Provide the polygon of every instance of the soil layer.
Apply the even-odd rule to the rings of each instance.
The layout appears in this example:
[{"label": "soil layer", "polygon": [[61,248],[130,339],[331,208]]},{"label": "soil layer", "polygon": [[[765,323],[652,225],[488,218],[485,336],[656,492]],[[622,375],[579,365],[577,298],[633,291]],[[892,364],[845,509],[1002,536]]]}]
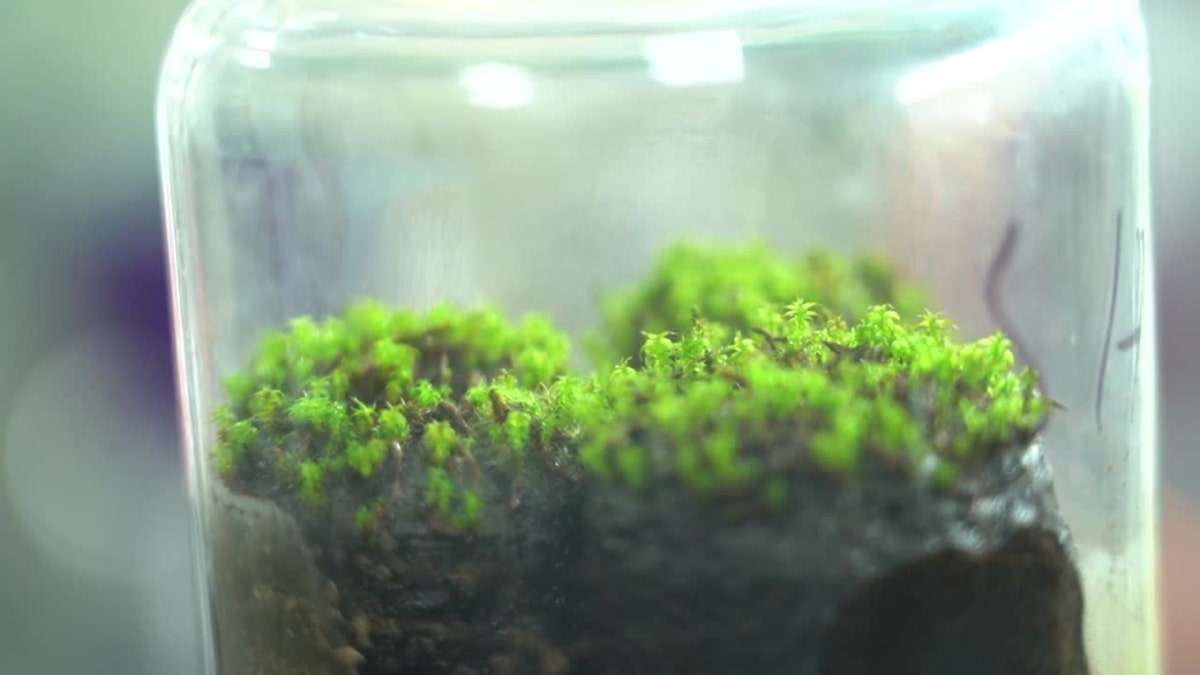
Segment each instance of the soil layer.
[{"label": "soil layer", "polygon": [[879,460],[866,461],[860,483],[841,486],[816,473],[790,486],[788,502],[775,514],[754,514],[702,503],[680,489],[657,485],[638,498],[625,490],[597,486],[587,491],[584,512],[584,546],[576,580],[573,612],[594,651],[577,672],[602,674],[783,675],[960,675],[964,673],[1043,675],[1087,675],[1082,632],[1082,592],[1068,537],[1053,497],[1050,473],[1038,446],[1019,452],[1001,453],[974,470],[970,479],[944,493],[903,477]]},{"label": "soil layer", "polygon": [[[951,490],[938,490],[872,458],[854,484],[841,484],[815,471],[795,479],[781,508],[749,511],[733,502],[703,500],[676,484],[653,485],[636,492],[594,478],[580,481],[527,470],[515,477],[503,466],[481,466],[479,490],[484,502],[478,534],[464,535],[429,517],[417,460],[394,455],[377,479],[392,481],[393,497],[367,532],[354,524],[357,492],[333,488],[323,508],[273,495],[294,519],[315,579],[257,559],[257,576],[278,575],[276,582],[218,586],[219,599],[241,606],[242,657],[226,659],[228,673],[366,675],[835,675],[1088,674],[1082,643],[1082,596],[1067,531],[1054,500],[1050,473],[1039,446],[994,455]],[[262,543],[245,538],[242,556]],[[309,652],[305,665],[283,665]]]}]

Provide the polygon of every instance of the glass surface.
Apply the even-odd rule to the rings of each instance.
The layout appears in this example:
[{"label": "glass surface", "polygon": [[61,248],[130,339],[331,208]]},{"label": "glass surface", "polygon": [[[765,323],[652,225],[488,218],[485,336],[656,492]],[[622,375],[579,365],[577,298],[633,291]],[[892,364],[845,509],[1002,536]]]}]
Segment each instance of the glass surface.
[{"label": "glass surface", "polygon": [[[468,2],[201,0],[183,18],[166,59],[159,103],[159,131],[188,457],[206,569],[215,673],[572,673],[697,671],[678,653],[654,661],[632,647],[624,670],[604,671],[571,630],[605,641],[605,604],[556,585],[542,590],[553,630],[523,623],[526,597],[493,598],[493,632],[508,641],[487,658],[446,649],[479,616],[459,616],[441,595],[467,591],[410,586],[396,592],[444,608],[389,613],[370,586],[338,587],[321,561],[341,530],[268,490],[234,489],[213,460],[222,436],[214,417],[231,396],[222,381],[253,364],[256,344],[298,317],[337,317],[353,302],[372,299],[398,311],[493,304],[508,318],[540,313],[573,337],[572,370],[594,369],[586,344],[603,322],[601,298],[644,279],[666,250],[681,242],[715,242],[728,249],[759,241],[779,257],[819,250],[881,256],[969,341],[1004,331],[1020,364],[1034,367],[1054,408],[1037,444],[1053,469],[1053,490],[1071,537],[1064,546],[1082,578],[1087,671],[1100,675],[1157,674],[1155,350],[1147,156],[1145,48],[1140,17],[1133,2],[869,2]],[[853,673],[855,666],[762,636],[771,656],[741,672]],[[482,537],[375,541],[376,551],[424,545],[427,565],[478,561]],[[698,608],[656,606],[650,627],[688,646]],[[680,534],[686,554],[751,565],[750,542],[706,550]],[[811,621],[830,642],[829,617],[845,609],[833,600]],[[372,558],[353,573],[404,581]],[[631,562],[630,583],[670,582]],[[978,542],[950,534],[940,546],[970,551]],[[737,635],[738,607],[727,607],[727,623],[704,619]],[[536,546],[569,546],[538,539],[518,559],[533,566]],[[1029,617],[1006,615],[990,626],[1000,633]],[[726,525],[712,540],[736,542],[742,530]],[[482,575],[483,583],[511,590],[512,578]],[[929,631],[922,648],[959,639]],[[542,522],[510,525],[536,540]],[[784,584],[787,576],[764,571],[763,584]]]}]

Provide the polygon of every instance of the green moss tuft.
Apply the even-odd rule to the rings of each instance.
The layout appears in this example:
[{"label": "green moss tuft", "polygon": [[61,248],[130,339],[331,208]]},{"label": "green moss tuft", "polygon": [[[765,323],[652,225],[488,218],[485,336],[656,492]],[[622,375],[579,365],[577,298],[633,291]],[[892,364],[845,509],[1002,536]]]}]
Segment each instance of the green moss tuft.
[{"label": "green moss tuft", "polygon": [[350,441],[346,448],[346,461],[349,467],[357,472],[364,478],[369,478],[382,464],[388,451],[385,442],[379,438],[374,438],[365,442],[357,440]]},{"label": "green moss tuft", "polygon": [[643,368],[616,367],[607,377],[596,378],[605,405],[585,422],[579,461],[589,472],[640,489],[648,482],[677,479],[699,493],[743,494],[753,490],[771,504],[786,498],[786,484],[778,481],[790,472],[815,470],[851,481],[868,452],[945,487],[952,485],[961,469],[988,454],[1032,439],[1050,405],[1037,391],[1032,372],[1016,372],[1010,343],[1000,334],[962,345],[951,341],[949,323],[932,313],[906,323],[890,305],[868,307],[853,325],[811,303],[795,302],[761,313],[747,324],[745,332],[721,323],[698,320],[685,332],[648,334],[642,347]]},{"label": "green moss tuft", "polygon": [[[531,317],[519,323],[507,322],[493,309],[467,311],[439,305],[424,315],[390,310],[373,301],[351,305],[343,315],[318,321],[304,316],[290,321],[287,330],[268,334],[260,341],[250,366],[226,379],[227,403],[215,410],[218,437],[214,452],[214,465],[221,476],[236,486],[254,484],[272,494],[295,494],[315,509],[324,507],[330,486],[352,484],[369,501],[374,491],[391,487],[370,483],[396,450],[396,457],[415,439],[416,456],[424,458],[430,471],[428,495],[434,514],[456,530],[469,531],[478,520],[482,503],[471,482],[476,479],[455,457],[467,456],[478,438],[497,438],[489,447],[499,458],[521,457],[533,447],[554,440],[558,426],[544,423],[535,439],[534,417],[543,409],[533,391],[565,373],[570,341],[543,318]],[[491,397],[507,400],[512,414],[496,420],[490,407]],[[466,393],[482,394],[489,405],[476,409]]]},{"label": "green moss tuft", "polygon": [[509,414],[503,424],[504,434],[509,445],[518,456],[523,455],[530,441],[532,418],[528,412],[518,410]]},{"label": "green moss tuft", "polygon": [[478,530],[481,521],[482,499],[476,490],[469,488],[462,488],[460,492],[461,505],[460,510],[451,516],[451,527],[456,531],[462,533],[471,533]]},{"label": "green moss tuft", "polygon": [[324,501],[323,490],[324,469],[319,463],[312,461],[305,461],[300,464],[301,488],[301,493],[305,499],[315,506],[319,505]]},{"label": "green moss tuft", "polygon": [[378,412],[378,431],[381,438],[389,442],[402,443],[406,442],[410,435],[410,428],[404,415],[397,409],[389,404]]},{"label": "green moss tuft", "polygon": [[423,438],[424,446],[428,457],[433,464],[440,467],[445,465],[458,444],[458,437],[452,426],[447,421],[437,421],[429,423],[426,427]]},{"label": "green moss tuft", "polygon": [[686,330],[697,317],[744,329],[757,321],[759,312],[799,298],[813,300],[831,312],[856,321],[870,305],[891,304],[905,316],[915,316],[926,306],[923,297],[911,287],[899,283],[888,264],[873,256],[853,257],[815,250],[792,258],[781,256],[765,244],[741,246],[692,242],[674,245],[661,256],[647,277],[634,287],[609,295],[604,302],[605,331],[593,354],[603,362],[627,358],[638,359],[644,334],[673,333]]}]

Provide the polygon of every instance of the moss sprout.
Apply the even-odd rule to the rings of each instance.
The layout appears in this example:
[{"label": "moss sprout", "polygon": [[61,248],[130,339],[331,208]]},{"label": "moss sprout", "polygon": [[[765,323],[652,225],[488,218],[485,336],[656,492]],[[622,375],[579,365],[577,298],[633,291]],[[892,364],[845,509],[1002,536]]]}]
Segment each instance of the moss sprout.
[{"label": "moss sprout", "polygon": [[364,442],[357,440],[349,442],[346,449],[346,460],[350,468],[356,471],[364,478],[369,478],[382,464],[385,458],[387,450],[385,442],[377,437]]},{"label": "moss sprout", "polygon": [[423,438],[425,449],[431,462],[438,467],[445,465],[458,444],[457,434],[447,421],[434,421],[426,426]]},{"label": "moss sprout", "polygon": [[387,505],[387,499],[383,497],[379,497],[371,503],[362,506],[357,509],[354,516],[355,524],[361,533],[367,534],[372,532],[377,528],[380,516]]}]

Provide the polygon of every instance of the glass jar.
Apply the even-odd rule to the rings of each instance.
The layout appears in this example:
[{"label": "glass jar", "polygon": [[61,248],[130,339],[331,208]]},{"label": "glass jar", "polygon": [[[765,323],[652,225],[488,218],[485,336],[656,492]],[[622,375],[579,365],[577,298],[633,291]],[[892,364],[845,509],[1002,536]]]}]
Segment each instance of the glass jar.
[{"label": "glass jar", "polygon": [[470,1],[196,0],[178,27],[163,71],[158,116],[184,425],[203,561],[213,672],[314,674],[865,673],[1157,673],[1155,346],[1149,208],[1146,48],[1137,3],[1125,0],[806,0]]}]

